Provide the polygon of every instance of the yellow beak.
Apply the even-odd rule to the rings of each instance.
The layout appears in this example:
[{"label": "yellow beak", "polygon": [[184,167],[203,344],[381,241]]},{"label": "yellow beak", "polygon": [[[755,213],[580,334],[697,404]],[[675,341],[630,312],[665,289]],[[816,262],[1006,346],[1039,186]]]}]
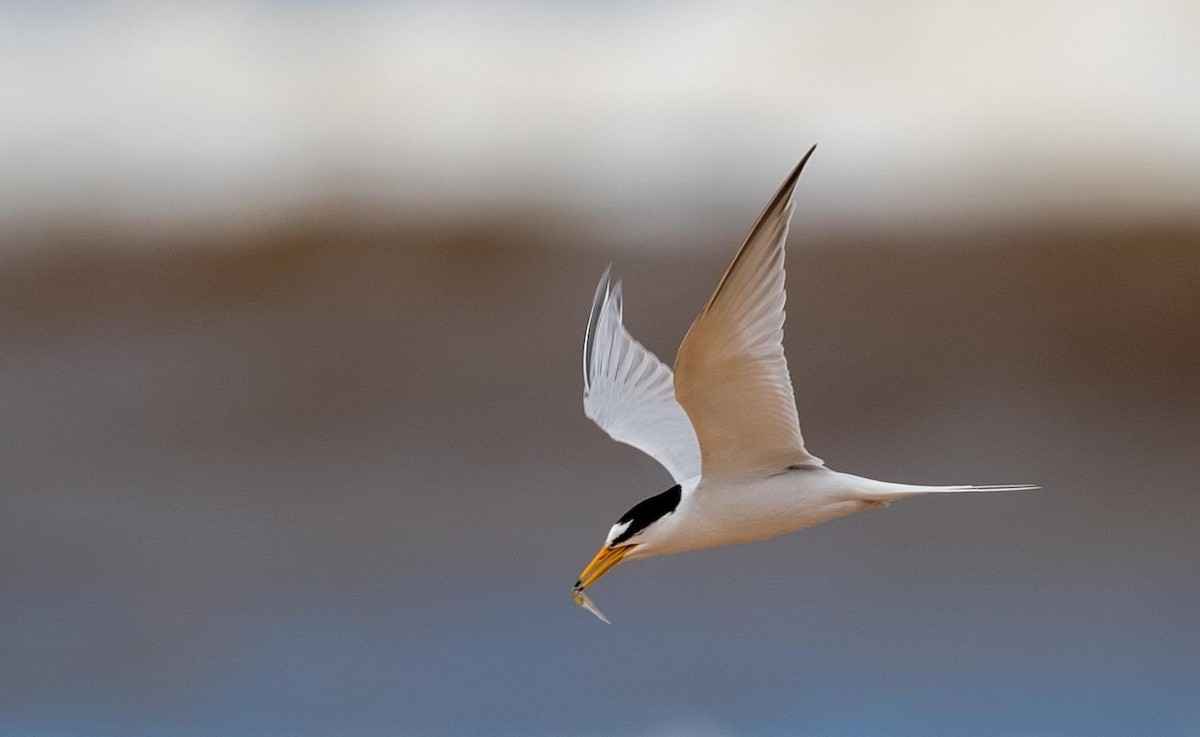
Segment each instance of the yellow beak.
[{"label": "yellow beak", "polygon": [[582,591],[594,583],[608,571],[619,563],[636,546],[632,545],[627,545],[615,548],[603,547],[581,573],[573,589],[576,593]]}]

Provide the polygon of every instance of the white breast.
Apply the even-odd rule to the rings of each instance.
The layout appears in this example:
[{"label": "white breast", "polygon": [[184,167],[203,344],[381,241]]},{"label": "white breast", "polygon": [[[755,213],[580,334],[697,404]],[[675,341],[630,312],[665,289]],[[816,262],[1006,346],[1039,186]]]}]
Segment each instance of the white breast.
[{"label": "white breast", "polygon": [[848,476],[823,468],[790,471],[759,479],[742,482],[701,481],[691,493],[685,493],[677,510],[653,536],[632,553],[629,557],[647,557],[729,544],[758,541],[806,528],[861,510],[866,506],[852,476]]}]

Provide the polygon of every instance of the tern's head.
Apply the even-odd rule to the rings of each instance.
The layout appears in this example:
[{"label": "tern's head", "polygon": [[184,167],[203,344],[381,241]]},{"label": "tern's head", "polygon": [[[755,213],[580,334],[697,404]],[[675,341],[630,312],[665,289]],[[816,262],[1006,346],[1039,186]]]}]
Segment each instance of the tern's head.
[{"label": "tern's head", "polygon": [[574,587],[574,591],[582,591],[627,557],[644,557],[655,554],[656,550],[664,541],[671,527],[672,518],[680,504],[683,490],[679,484],[668,490],[639,502],[624,514],[610,529],[604,545],[580,575]]}]

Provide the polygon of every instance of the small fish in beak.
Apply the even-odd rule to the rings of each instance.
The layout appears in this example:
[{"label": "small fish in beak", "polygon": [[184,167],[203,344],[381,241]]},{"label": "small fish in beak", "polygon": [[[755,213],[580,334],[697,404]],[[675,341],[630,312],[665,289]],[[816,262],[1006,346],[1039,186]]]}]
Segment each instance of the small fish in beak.
[{"label": "small fish in beak", "polygon": [[586,588],[594,583],[608,571],[619,563],[632,549],[635,545],[626,545],[614,548],[603,547],[582,572],[572,590],[572,598],[575,603],[593,614],[606,624],[612,624],[584,592]]},{"label": "small fish in beak", "polygon": [[595,615],[599,619],[607,624],[612,624],[603,613],[599,610],[591,599],[581,590],[576,589],[572,591],[572,599],[576,604]]}]

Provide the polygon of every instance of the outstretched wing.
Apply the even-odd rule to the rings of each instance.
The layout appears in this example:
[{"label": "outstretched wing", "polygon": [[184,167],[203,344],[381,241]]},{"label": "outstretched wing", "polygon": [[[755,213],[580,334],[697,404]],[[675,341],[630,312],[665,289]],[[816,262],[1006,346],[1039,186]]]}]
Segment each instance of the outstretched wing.
[{"label": "outstretched wing", "polygon": [[584,343],[584,413],[614,439],[633,446],[648,454],[665,467],[677,484],[700,474],[700,447],[689,418],[675,398],[673,376],[671,370],[633,338],[622,325],[622,295],[620,282],[611,284],[608,268],[601,278],[593,303]]},{"label": "outstretched wing", "polygon": [[823,463],[806,451],[800,429],[791,381],[782,344],[785,300],[784,244],[792,211],[792,193],[800,173],[815,147],[806,154],[759,217],[704,309],[700,312],[681,345],[675,366],[675,394],[693,423],[700,444],[704,477],[731,477],[777,471],[792,465]]}]

